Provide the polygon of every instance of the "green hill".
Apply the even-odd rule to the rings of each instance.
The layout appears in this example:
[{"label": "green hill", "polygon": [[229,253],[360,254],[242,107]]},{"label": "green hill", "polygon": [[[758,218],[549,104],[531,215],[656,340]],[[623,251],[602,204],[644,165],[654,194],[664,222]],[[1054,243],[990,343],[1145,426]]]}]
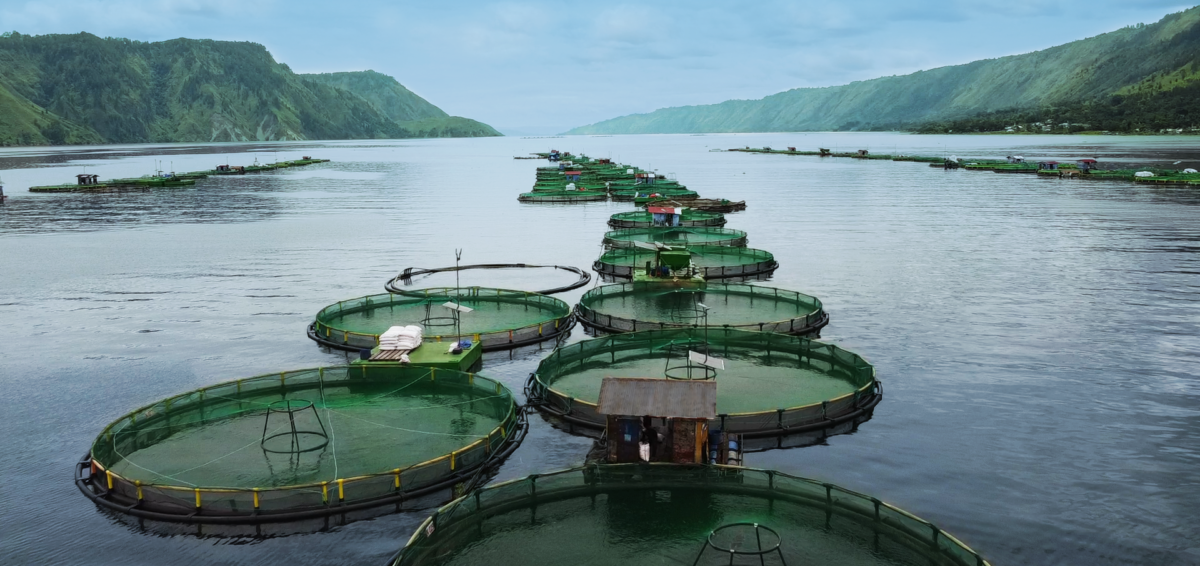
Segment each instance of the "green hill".
[{"label": "green hill", "polygon": [[305,79],[344,89],[359,95],[368,101],[390,118],[396,121],[408,121],[429,118],[443,118],[448,116],[445,112],[412,92],[390,76],[370,70],[358,72],[346,72],[300,75]]},{"label": "green hill", "polygon": [[[255,141],[322,139],[406,138],[428,135],[500,135],[489,127],[470,120],[452,118],[385,75],[371,72],[344,75],[369,75],[369,81],[347,76],[346,88],[321,78],[294,74],[287,65],[276,62],[263,46],[254,43],[182,39],[151,43],[99,37],[89,34],[31,36],[7,32],[0,39],[0,145],[170,142]],[[381,95],[380,89],[363,87],[360,95],[358,85],[389,82],[394,85],[392,96]],[[425,119],[448,121],[440,130],[423,123]],[[394,111],[407,120],[392,118]],[[378,104],[367,97],[378,97]]]},{"label": "green hill", "polygon": [[1019,108],[1037,108],[1092,101],[1102,103],[1113,94],[1131,94],[1134,89],[1161,89],[1187,81],[1200,61],[1200,7],[1169,15],[1153,25],[1138,25],[1036,52],[831,87],[794,89],[757,100],[734,100],[712,105],[666,108],[649,113],[626,116],[572,129],[569,134],[749,132],[756,131],[862,130],[964,118],[984,113]]}]

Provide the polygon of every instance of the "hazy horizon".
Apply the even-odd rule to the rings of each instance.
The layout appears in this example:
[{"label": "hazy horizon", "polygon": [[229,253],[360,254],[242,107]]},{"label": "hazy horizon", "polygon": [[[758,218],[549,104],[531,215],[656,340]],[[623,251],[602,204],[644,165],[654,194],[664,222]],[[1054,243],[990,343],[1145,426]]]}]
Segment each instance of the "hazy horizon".
[{"label": "hazy horizon", "polygon": [[673,106],[711,104],[730,99],[755,99],[793,88],[822,87],[1039,50],[1139,23],[1151,23],[1191,5],[1168,1],[1130,2],[1099,1],[935,3],[896,5],[875,0],[843,3],[763,3],[740,7],[676,2],[655,5],[568,3],[547,6],[508,2],[471,2],[453,5],[394,5],[376,0],[341,4],[342,9],[331,10],[318,3],[270,1],[252,4],[223,0],[162,0],[157,2],[48,0],[6,3],[0,10],[0,26],[23,34],[86,33],[148,41],[188,38],[255,42],[265,45],[275,58],[301,74],[372,69],[390,75],[448,113],[483,121],[509,135],[548,135],[611,118]]}]

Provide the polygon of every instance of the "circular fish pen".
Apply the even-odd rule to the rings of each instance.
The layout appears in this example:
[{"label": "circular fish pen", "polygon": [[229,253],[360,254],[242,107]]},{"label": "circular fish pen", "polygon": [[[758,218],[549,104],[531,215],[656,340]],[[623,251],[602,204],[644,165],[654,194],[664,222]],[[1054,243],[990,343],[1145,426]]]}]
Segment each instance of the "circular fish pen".
[{"label": "circular fish pen", "polygon": [[[655,330],[609,335],[560,347],[541,362],[526,384],[526,396],[548,416],[596,432],[605,428],[605,417],[596,411],[601,382],[606,377],[673,378],[709,378],[715,371],[718,417],[711,426],[750,438],[827,430],[870,414],[883,395],[873,367],[859,356],[835,346],[798,336],[723,328],[698,328]],[[724,370],[697,363],[689,351],[723,360]]]},{"label": "circular fish pen", "polygon": [[698,287],[681,287],[653,281],[642,281],[596,287],[584,294],[576,307],[576,319],[590,329],[613,333],[658,329],[695,327],[702,325],[811,336],[828,324],[829,318],[818,298],[788,290],[738,283],[706,283]]},{"label": "circular fish pen", "polygon": [[[714,279],[752,276],[770,273],[779,267],[772,253],[761,250],[741,247],[719,246],[687,245],[685,249],[690,252],[692,262],[704,279]],[[593,265],[592,269],[602,275],[620,278],[632,278],[635,272],[645,269],[646,262],[654,262],[657,251],[631,247],[608,249]]]},{"label": "circular fish pen", "polygon": [[747,233],[740,230],[712,227],[672,227],[670,228],[634,228],[614,230],[605,233],[603,243],[611,248],[621,248],[636,247],[635,242],[650,243],[659,243],[672,246],[690,246],[694,245],[744,247],[747,242]]},{"label": "circular fish pen", "polygon": [[705,566],[735,564],[826,566],[860,565],[895,566],[991,566],[976,551],[933,524],[876,498],[827,483],[774,471],[720,466],[685,466],[670,464],[616,464],[590,466],[535,475],[488,486],[442,507],[420,525],[404,547],[390,562],[391,566],[529,565],[586,564],[599,566],[654,563]]},{"label": "circular fish pen", "polygon": [[522,413],[507,387],[483,376],[442,369],[391,364],[366,364],[283,372],[222,383],[168,398],[127,414],[104,428],[76,470],[76,483],[86,496],[107,508],[145,518],[172,522],[236,524],[294,521],[358,510],[434,493],[473,477],[479,470],[506,457],[523,438],[526,427]]},{"label": "circular fish pen", "polygon": [[563,204],[568,203],[591,202],[600,202],[608,200],[608,194],[602,191],[548,191],[544,192],[537,192],[523,193],[519,195],[518,200],[525,203],[556,203]]},{"label": "circular fish pen", "polygon": [[[608,221],[609,226],[615,229],[630,228],[648,228],[656,226],[654,215],[650,211],[638,210],[614,214]],[[689,227],[710,226],[718,227],[724,226],[727,222],[723,214],[719,213],[688,209],[684,209],[680,215],[679,226]]]},{"label": "circular fish pen", "polygon": [[[574,323],[570,305],[556,298],[524,291],[476,287],[426,289],[400,294],[389,293],[356,298],[329,305],[320,311],[308,330],[308,337],[324,345],[345,350],[356,351],[378,347],[379,336],[393,326],[419,325],[424,328],[424,341],[454,341],[460,336],[478,341],[484,351],[508,349],[552,339],[569,330]],[[447,302],[469,307],[471,311],[459,314],[446,307]]]},{"label": "circular fish pen", "polygon": [[[561,275],[569,274],[575,279],[568,283],[563,280],[564,284],[535,292],[542,295],[549,295],[575,289],[586,285],[591,279],[591,275],[579,268],[570,266],[522,264],[481,264],[436,268],[407,268],[385,285],[385,290],[391,293],[422,296],[426,287],[447,286],[454,282],[454,278],[465,271],[495,279],[514,280],[524,280],[528,277],[538,277],[537,272],[544,273],[540,277],[563,279]],[[429,285],[429,279],[440,274],[447,276],[444,285]],[[505,283],[505,287],[513,288],[517,286]],[[488,287],[498,287],[501,285],[488,285]]]},{"label": "circular fish pen", "polygon": [[652,198],[695,198],[699,196],[697,192],[691,190],[675,188],[673,189],[648,189],[641,189],[621,190],[613,189],[610,193],[613,201],[618,202],[636,202],[640,199],[647,201],[652,200],[650,195],[656,195]]}]

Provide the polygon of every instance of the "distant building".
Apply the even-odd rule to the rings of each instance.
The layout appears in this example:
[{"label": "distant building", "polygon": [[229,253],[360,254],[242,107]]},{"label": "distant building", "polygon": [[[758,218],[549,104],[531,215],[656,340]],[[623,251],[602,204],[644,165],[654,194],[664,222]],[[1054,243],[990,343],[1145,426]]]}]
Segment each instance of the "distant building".
[{"label": "distant building", "polygon": [[1038,170],[1049,170],[1056,171],[1059,167],[1059,163],[1056,161],[1043,161],[1038,163]]},{"label": "distant building", "polygon": [[1097,168],[1098,163],[1096,159],[1081,159],[1076,161],[1079,169],[1084,172],[1087,172]]}]

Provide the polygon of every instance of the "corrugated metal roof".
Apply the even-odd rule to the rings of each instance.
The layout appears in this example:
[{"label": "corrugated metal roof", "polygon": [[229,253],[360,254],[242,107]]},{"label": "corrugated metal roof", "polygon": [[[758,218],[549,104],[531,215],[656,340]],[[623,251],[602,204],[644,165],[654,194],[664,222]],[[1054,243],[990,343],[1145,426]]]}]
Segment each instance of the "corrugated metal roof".
[{"label": "corrugated metal roof", "polygon": [[599,414],[615,415],[696,418],[716,418],[716,382],[712,380],[703,381],[699,380],[694,381],[650,378],[624,378],[606,377],[602,381],[598,405]]}]

